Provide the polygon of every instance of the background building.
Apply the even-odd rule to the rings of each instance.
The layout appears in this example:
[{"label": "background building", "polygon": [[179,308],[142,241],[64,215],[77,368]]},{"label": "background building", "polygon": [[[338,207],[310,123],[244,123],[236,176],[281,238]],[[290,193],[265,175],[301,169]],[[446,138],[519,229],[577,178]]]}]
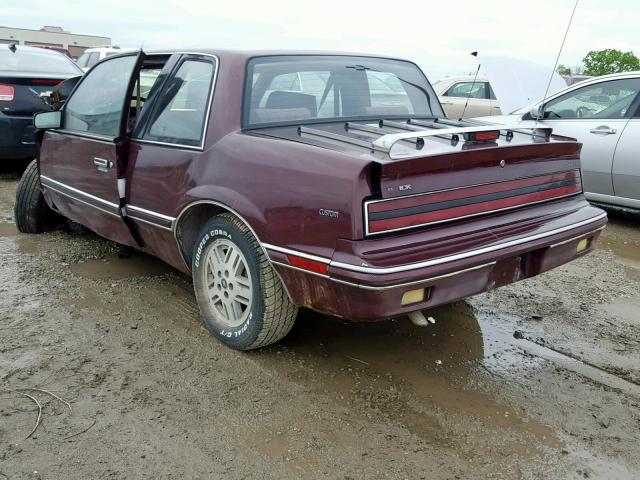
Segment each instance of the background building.
[{"label": "background building", "polygon": [[62,47],[68,49],[72,56],[76,57],[82,54],[87,48],[91,47],[110,46],[112,40],[108,37],[89,35],[73,34],[57,26],[45,26],[38,30],[4,27],[0,25],[0,44],[16,43],[20,45],[48,45]]}]

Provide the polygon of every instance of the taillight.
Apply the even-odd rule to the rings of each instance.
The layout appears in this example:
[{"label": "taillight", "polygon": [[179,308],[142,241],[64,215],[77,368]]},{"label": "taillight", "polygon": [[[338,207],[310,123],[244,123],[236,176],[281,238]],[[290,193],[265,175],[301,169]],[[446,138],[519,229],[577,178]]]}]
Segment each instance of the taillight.
[{"label": "taillight", "polygon": [[498,182],[380,200],[365,201],[366,235],[377,234],[487,214],[578,194],[582,192],[581,176],[579,170],[527,177]]},{"label": "taillight", "polygon": [[13,86],[9,85],[1,85],[0,83],[0,102],[10,102],[14,100],[15,91]]}]

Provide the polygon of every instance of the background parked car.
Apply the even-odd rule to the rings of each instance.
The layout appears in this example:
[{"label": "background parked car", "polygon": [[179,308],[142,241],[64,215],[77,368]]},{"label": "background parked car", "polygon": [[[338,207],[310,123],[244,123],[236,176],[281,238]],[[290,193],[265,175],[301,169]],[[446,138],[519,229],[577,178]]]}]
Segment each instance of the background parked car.
[{"label": "background parked car", "polygon": [[123,49],[117,46],[113,46],[111,47],[97,47],[88,49],[77,59],[76,63],[86,72],[99,61],[109,56],[134,50],[135,49],[125,48]]},{"label": "background parked car", "polygon": [[595,203],[634,209],[640,209],[640,106],[640,72],[628,72],[603,76],[583,81],[551,96],[543,104],[539,102],[516,111],[510,115],[479,119],[504,124],[517,124],[527,128],[534,125],[536,116],[541,116],[538,125],[552,127],[555,134],[577,138],[583,145],[581,156],[583,180],[586,198]]},{"label": "background parked car", "polygon": [[33,158],[36,152],[32,124],[32,118],[35,113],[51,109],[42,98],[63,80],[83,75],[83,71],[69,58],[56,51],[12,44],[0,47],[0,158]]},{"label": "background parked car", "polygon": [[73,57],[68,49],[63,47],[50,45],[30,45],[30,46],[56,51],[65,55],[73,60],[75,60],[75,58]]},{"label": "background parked car", "polygon": [[495,115],[501,115],[500,106],[490,85],[487,79],[482,77],[474,78],[474,76],[459,76],[446,78],[434,84],[433,87],[439,99],[448,118],[455,119],[462,118],[465,105],[468,98],[468,104],[463,118]]}]

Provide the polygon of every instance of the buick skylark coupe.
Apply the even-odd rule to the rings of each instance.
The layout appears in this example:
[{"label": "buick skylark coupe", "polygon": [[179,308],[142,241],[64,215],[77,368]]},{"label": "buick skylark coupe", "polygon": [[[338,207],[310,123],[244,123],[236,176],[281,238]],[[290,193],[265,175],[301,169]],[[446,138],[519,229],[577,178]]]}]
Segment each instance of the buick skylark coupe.
[{"label": "buick skylark coupe", "polygon": [[204,321],[215,337],[235,349],[254,349],[284,338],[302,307],[357,321],[372,321],[408,315],[417,322],[424,310],[542,273],[591,251],[606,221],[605,213],[587,203],[582,193],[579,157],[581,145],[572,139],[554,136],[550,129],[483,126],[447,120],[428,79],[413,62],[361,55],[308,52],[250,52],[202,50],[166,53],[129,52],[100,61],[78,83],[60,110],[35,116],[39,155],[26,171],[18,188],[15,217],[21,232],[41,232],[65,217],[111,240],[157,256],[183,272],[190,272]]}]

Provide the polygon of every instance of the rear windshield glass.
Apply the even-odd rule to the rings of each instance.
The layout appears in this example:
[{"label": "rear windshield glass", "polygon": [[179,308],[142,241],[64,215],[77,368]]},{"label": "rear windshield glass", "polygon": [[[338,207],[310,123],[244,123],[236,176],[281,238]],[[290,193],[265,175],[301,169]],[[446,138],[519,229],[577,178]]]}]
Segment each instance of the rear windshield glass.
[{"label": "rear windshield glass", "polygon": [[254,58],[249,63],[244,102],[243,121],[245,127],[314,123],[334,121],[393,118],[427,118],[444,116],[436,96],[427,80],[417,66],[409,62],[365,57],[335,56],[281,56]]},{"label": "rear windshield glass", "polygon": [[5,47],[0,49],[0,71],[6,71],[20,73],[55,74],[61,74],[78,75],[82,73],[69,58],[59,52],[43,49],[33,49],[25,50],[17,46],[16,51],[12,52],[9,48]]}]

